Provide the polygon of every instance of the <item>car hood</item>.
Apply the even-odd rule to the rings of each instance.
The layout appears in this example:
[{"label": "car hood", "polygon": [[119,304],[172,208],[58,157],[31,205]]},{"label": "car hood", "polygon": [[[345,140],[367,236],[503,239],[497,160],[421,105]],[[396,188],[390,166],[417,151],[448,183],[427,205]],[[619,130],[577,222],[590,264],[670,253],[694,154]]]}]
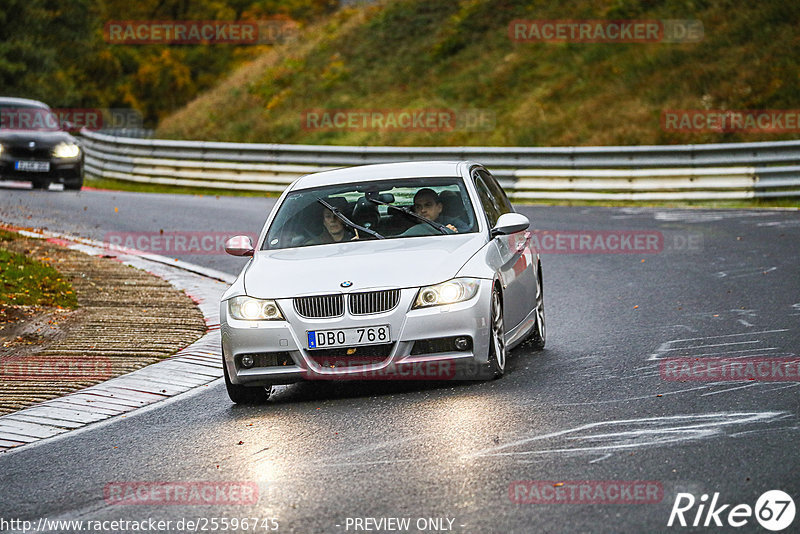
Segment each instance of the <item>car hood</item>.
[{"label": "car hood", "polygon": [[47,130],[16,130],[2,129],[0,132],[0,143],[8,147],[27,147],[29,142],[34,141],[38,148],[52,148],[62,142],[76,142],[74,137],[68,133],[60,130],[49,131]]},{"label": "car hood", "polygon": [[[376,288],[403,288],[434,284],[453,278],[459,270],[485,243],[485,238],[481,233],[364,241],[269,251],[258,251],[243,275],[246,294],[259,298],[283,298],[303,295],[358,291]],[[350,281],[353,285],[344,289],[341,283]]]}]

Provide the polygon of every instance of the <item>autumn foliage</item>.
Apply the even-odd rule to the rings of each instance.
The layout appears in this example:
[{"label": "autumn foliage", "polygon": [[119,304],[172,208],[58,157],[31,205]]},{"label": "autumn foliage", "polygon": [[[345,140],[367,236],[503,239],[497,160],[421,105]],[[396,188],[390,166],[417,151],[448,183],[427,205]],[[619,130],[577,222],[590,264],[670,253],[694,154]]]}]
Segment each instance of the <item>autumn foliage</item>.
[{"label": "autumn foliage", "polygon": [[118,0],[4,0],[0,15],[0,95],[40,99],[55,108],[134,108],[143,115],[146,126],[154,126],[160,118],[181,107],[237,67],[263,54],[272,45],[120,45],[107,42],[103,34],[104,25],[111,20],[259,20],[281,17],[295,21],[301,26],[334,10],[338,5],[337,0],[138,0],[134,2]]}]

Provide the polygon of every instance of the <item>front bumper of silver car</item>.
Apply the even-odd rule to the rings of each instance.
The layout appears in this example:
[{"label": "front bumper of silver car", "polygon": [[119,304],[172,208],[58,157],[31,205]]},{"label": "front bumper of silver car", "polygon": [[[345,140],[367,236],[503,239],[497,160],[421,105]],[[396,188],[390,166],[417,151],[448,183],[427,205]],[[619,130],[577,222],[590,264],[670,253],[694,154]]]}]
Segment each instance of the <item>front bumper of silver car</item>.
[{"label": "front bumper of silver car", "polygon": [[[484,379],[489,348],[489,316],[492,281],[482,279],[477,294],[467,301],[447,305],[411,309],[419,288],[402,289],[396,306],[385,312],[354,315],[346,304],[339,317],[307,318],[298,313],[293,299],[276,299],[285,320],[253,321],[235,319],[230,315],[227,300],[221,303],[221,336],[224,363],[232,383],[253,386],[284,384],[305,380],[427,380]],[[388,326],[391,342],[322,349],[309,348],[308,332],[377,327]]]}]

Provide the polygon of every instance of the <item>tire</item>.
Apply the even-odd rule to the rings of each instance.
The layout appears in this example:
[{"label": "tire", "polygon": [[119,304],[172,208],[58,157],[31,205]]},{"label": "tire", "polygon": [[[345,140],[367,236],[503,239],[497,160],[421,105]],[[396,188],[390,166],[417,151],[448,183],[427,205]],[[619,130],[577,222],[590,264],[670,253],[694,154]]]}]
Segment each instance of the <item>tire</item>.
[{"label": "tire", "polygon": [[541,264],[539,264],[538,271],[536,306],[536,321],[533,329],[528,338],[527,343],[533,350],[540,351],[544,349],[546,341],[546,326],[544,300]]},{"label": "tire", "polygon": [[492,291],[490,311],[489,355],[489,370],[493,378],[500,378],[505,372],[507,356],[507,351],[505,341],[505,332],[503,318],[503,310],[502,299],[498,290],[495,286]]},{"label": "tire", "polygon": [[80,180],[72,182],[65,182],[64,185],[64,190],[80,191],[82,189],[83,183],[83,179],[80,179]]},{"label": "tire", "polygon": [[237,404],[256,404],[264,402],[268,399],[271,393],[271,388],[259,387],[248,387],[231,383],[225,362],[223,360],[223,366],[224,376],[227,392],[231,401]]}]

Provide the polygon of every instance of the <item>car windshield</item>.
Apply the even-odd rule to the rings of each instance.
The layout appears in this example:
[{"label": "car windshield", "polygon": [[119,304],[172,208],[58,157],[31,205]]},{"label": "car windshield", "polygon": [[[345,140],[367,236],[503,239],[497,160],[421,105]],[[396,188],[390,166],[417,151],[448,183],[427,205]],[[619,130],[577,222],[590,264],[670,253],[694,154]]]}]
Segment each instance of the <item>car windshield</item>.
[{"label": "car windshield", "polygon": [[458,177],[435,177],[386,180],[345,184],[291,192],[279,207],[261,250],[292,248],[371,239],[391,239],[438,235],[445,237],[457,233],[477,232],[477,224],[474,211],[462,179]]},{"label": "car windshield", "polygon": [[59,131],[61,127],[58,116],[50,110],[42,107],[27,106],[16,104],[0,104],[0,130]]}]

